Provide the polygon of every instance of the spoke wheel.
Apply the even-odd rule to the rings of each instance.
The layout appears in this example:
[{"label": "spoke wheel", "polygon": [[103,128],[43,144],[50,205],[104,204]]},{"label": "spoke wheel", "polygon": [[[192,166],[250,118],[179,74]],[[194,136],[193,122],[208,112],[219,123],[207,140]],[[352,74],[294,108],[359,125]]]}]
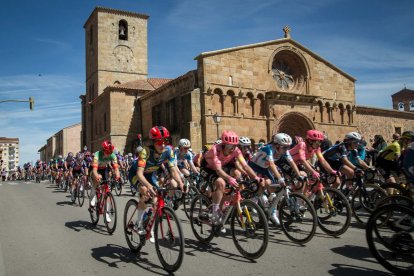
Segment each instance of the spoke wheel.
[{"label": "spoke wheel", "polygon": [[[349,227],[351,219],[351,208],[348,201],[344,195],[338,190],[331,188],[325,188],[323,191],[325,195],[323,199],[317,196],[314,201],[314,207],[317,214],[318,222],[319,227],[327,234],[333,236],[337,236],[341,235],[346,232]],[[331,200],[332,206],[328,199],[328,195]]]},{"label": "spoke wheel", "polygon": [[[269,236],[268,233],[268,226],[267,219],[262,209],[257,204],[250,200],[244,200],[240,202],[241,210],[241,214],[238,214],[237,209],[234,209],[231,218],[231,229],[233,241],[239,252],[245,257],[251,259],[256,259],[263,255],[266,250]],[[240,222],[244,221],[244,225]],[[250,217],[251,221],[247,218]]]},{"label": "spoke wheel", "polygon": [[92,183],[90,178],[88,177],[85,187],[85,189],[88,199],[91,199],[91,195]]},{"label": "spoke wheel", "polygon": [[99,220],[99,207],[100,203],[97,199],[96,206],[94,207],[90,207],[89,210],[90,215],[92,224],[94,225],[98,225],[97,224]]},{"label": "spoke wheel", "polygon": [[137,231],[137,229],[134,229],[135,223],[137,219],[137,214],[138,208],[137,210],[138,201],[134,199],[130,199],[125,206],[123,222],[124,228],[124,232],[125,236],[128,246],[132,252],[139,252],[141,249],[144,243],[140,241],[145,240],[145,236],[141,237],[140,236]]},{"label": "spoke wheel", "polygon": [[105,201],[104,212],[104,222],[106,227],[109,234],[111,234],[115,231],[117,223],[117,213],[115,200],[112,194],[113,193],[108,192],[106,195]]},{"label": "spoke wheel", "polygon": [[184,211],[188,219],[190,219],[191,207],[192,200],[199,194],[199,192],[195,186],[190,186],[188,187],[188,191],[183,197],[183,203]]},{"label": "spoke wheel", "polygon": [[80,207],[82,207],[84,203],[85,197],[85,191],[84,184],[82,183],[78,185],[77,189],[77,193],[78,203]]},{"label": "spoke wheel", "polygon": [[203,243],[207,244],[213,239],[214,235],[213,226],[209,218],[209,214],[211,214],[211,201],[205,196],[199,193],[193,200],[191,204],[190,218],[190,222],[193,233],[197,240]]},{"label": "spoke wheel", "polygon": [[360,189],[355,190],[352,197],[351,205],[353,214],[356,220],[362,224],[366,224],[371,214],[376,208],[378,202],[387,196],[386,192],[377,185],[373,184],[366,184],[365,189],[366,193]]},{"label": "spoke wheel", "polygon": [[115,192],[117,196],[120,196],[122,192],[122,185],[120,181],[116,181],[116,179],[113,184],[114,186]]},{"label": "spoke wheel", "polygon": [[154,230],[155,246],[157,254],[162,265],[166,271],[171,272],[178,270],[181,265],[183,260],[184,250],[184,239],[182,231],[181,225],[176,215],[172,209],[168,207],[161,208],[161,215],[157,216],[157,219],[154,226]]},{"label": "spoke wheel", "polygon": [[315,210],[311,202],[306,197],[301,194],[295,193],[289,194],[289,199],[285,197],[282,200],[279,206],[279,219],[282,230],[288,238],[294,242],[301,244],[309,242],[313,237],[315,233],[317,224],[317,218]]},{"label": "spoke wheel", "polygon": [[[366,236],[369,249],[372,254],[380,264],[390,271],[398,275],[413,275],[414,265],[414,213],[413,209],[397,204],[390,204],[381,207],[374,211],[367,223]],[[389,218],[386,223],[383,223],[385,217]]]}]

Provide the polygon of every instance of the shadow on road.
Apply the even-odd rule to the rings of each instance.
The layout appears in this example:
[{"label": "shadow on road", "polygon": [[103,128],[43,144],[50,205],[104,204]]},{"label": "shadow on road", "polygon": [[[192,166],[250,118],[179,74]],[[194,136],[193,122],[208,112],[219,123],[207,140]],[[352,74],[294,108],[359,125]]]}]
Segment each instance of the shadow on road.
[{"label": "shadow on road", "polygon": [[185,238],[185,254],[191,256],[195,256],[197,255],[193,253],[195,252],[204,252],[212,254],[217,256],[222,257],[228,260],[232,260],[240,262],[249,263],[256,263],[256,261],[247,259],[240,255],[238,255],[225,251],[220,248],[214,245],[218,245],[214,243],[206,244],[200,243],[199,241],[191,239]]},{"label": "shadow on road", "polygon": [[344,246],[332,248],[330,249],[335,253],[353,259],[367,261],[365,262],[377,263],[373,258],[368,248],[366,247],[358,246],[346,245]]},{"label": "shadow on road", "polygon": [[56,202],[56,205],[62,206],[69,205],[75,205],[75,204],[71,202],[73,201],[59,201],[61,202]]},{"label": "shadow on road", "polygon": [[342,264],[332,264],[335,268],[328,271],[329,274],[337,276],[347,276],[351,275],[355,276],[359,275],[368,276],[389,275],[393,275],[392,274],[385,272],[371,269],[367,268],[350,265]]},{"label": "shadow on road", "polygon": [[133,253],[127,248],[118,245],[110,244],[106,244],[108,245],[96,248],[91,248],[92,254],[91,252],[92,257],[98,261],[106,264],[110,267],[119,268],[118,263],[123,264],[128,263],[132,263],[146,270],[155,274],[162,275],[170,275],[160,266],[150,261],[145,256],[149,253],[141,252],[137,253]]},{"label": "shadow on road", "polygon": [[65,226],[77,232],[79,232],[82,230],[89,230],[102,235],[110,235],[107,231],[106,227],[102,225],[93,225],[91,222],[87,221],[78,220],[76,221],[67,222],[66,221]]}]

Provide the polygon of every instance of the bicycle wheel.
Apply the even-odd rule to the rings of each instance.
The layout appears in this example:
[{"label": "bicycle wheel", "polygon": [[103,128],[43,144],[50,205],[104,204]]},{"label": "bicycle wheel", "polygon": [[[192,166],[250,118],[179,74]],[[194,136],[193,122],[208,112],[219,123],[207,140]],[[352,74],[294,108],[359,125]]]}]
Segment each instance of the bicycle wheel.
[{"label": "bicycle wheel", "polygon": [[94,225],[98,225],[97,224],[99,220],[99,207],[100,203],[98,199],[95,207],[91,207],[88,209],[90,214],[92,224]]},{"label": "bicycle wheel", "polygon": [[84,203],[85,197],[85,193],[84,184],[82,183],[80,183],[77,188],[77,193],[78,203],[80,207],[82,207]]},{"label": "bicycle wheel", "polygon": [[231,229],[233,241],[239,252],[245,257],[249,259],[256,259],[263,255],[266,250],[269,236],[267,219],[262,209],[257,204],[250,200],[244,200],[240,202],[241,214],[238,214],[236,207],[233,211],[231,218]]},{"label": "bicycle wheel", "polygon": [[188,187],[188,191],[183,197],[183,203],[184,211],[188,219],[190,219],[191,205],[192,201],[199,193],[199,192],[195,186],[190,186]]},{"label": "bicycle wheel", "polygon": [[104,222],[106,227],[109,234],[111,234],[115,231],[117,222],[117,213],[115,200],[111,192],[107,192],[106,195],[105,199],[104,214]]},{"label": "bicycle wheel", "polygon": [[[348,201],[344,195],[338,190],[331,188],[325,188],[323,191],[325,195],[323,199],[317,197],[314,202],[314,206],[317,216],[318,220],[318,224],[322,231],[332,236],[338,236],[346,232],[349,227],[351,219],[351,208]],[[329,198],[332,203],[329,202]]]},{"label": "bicycle wheel", "polygon": [[91,194],[92,184],[91,180],[88,176],[87,181],[85,187],[86,194],[89,200],[91,198]]},{"label": "bicycle wheel", "polygon": [[193,200],[191,204],[190,218],[190,222],[192,230],[197,240],[203,243],[207,244],[213,239],[214,235],[213,226],[209,218],[209,214],[211,214],[211,201],[205,196],[199,193]]},{"label": "bicycle wheel", "polygon": [[282,230],[288,238],[292,241],[297,243],[302,244],[309,242],[313,237],[315,233],[317,224],[317,216],[314,208],[311,202],[306,197],[301,194],[297,193],[291,193],[288,198],[284,197],[281,202],[279,206],[279,219]]},{"label": "bicycle wheel", "polygon": [[139,252],[144,244],[142,241],[145,241],[145,236],[141,237],[138,233],[136,229],[134,229],[135,223],[137,219],[137,211],[138,201],[134,199],[130,199],[125,206],[123,222],[124,228],[124,232],[125,236],[128,246],[132,252]]},{"label": "bicycle wheel", "polygon": [[351,204],[353,213],[356,220],[362,224],[366,224],[368,220],[370,215],[375,209],[379,201],[387,196],[386,192],[378,186],[374,184],[366,184],[364,188],[360,188],[355,191],[352,196]]},{"label": "bicycle wheel", "polygon": [[160,214],[157,218],[154,226],[154,230],[155,246],[158,257],[162,265],[166,271],[171,272],[178,270],[181,265],[183,260],[184,250],[184,238],[181,225],[176,215],[172,209],[168,207],[162,207]]},{"label": "bicycle wheel", "polygon": [[[366,234],[367,243],[370,251],[377,261],[387,269],[397,275],[413,275],[414,269],[414,210],[405,206],[394,204],[382,206],[373,212],[367,223]],[[389,218],[386,224],[382,223],[385,216]]]},{"label": "bicycle wheel", "polygon": [[113,185],[114,185],[115,192],[117,196],[120,196],[122,192],[122,185],[120,181],[114,181]]}]

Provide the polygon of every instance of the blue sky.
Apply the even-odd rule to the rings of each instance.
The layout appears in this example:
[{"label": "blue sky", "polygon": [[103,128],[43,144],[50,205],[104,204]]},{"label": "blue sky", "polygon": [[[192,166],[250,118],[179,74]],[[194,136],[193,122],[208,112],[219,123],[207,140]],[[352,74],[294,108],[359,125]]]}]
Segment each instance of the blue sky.
[{"label": "blue sky", "polygon": [[174,78],[197,67],[194,57],[203,52],[282,38],[282,28],[288,24],[292,30],[292,38],[357,79],[356,86],[357,104],[387,108],[391,108],[391,95],[405,87],[414,89],[414,23],[413,19],[414,1],[408,0],[385,1],[381,0],[356,1],[352,0],[294,0],[288,1],[268,0],[149,0],[109,1],[79,0],[21,0],[3,2],[0,11],[0,100],[15,99],[27,100],[32,95],[35,99],[35,110],[30,112],[27,103],[0,103],[0,136],[21,138],[20,163],[37,159],[37,151],[48,138],[64,127],[80,122],[80,94],[84,94],[85,84],[84,24],[96,5],[141,13],[150,15],[148,28],[149,62],[149,77]]}]

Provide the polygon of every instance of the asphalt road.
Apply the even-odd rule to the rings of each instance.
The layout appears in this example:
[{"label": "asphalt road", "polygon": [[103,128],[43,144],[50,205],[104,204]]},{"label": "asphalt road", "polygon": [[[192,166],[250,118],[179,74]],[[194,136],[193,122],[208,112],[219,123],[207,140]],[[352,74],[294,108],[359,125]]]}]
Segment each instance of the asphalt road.
[{"label": "asphalt road", "polygon": [[[86,201],[83,207],[72,205],[69,194],[61,191],[47,181],[37,184],[33,182],[0,182],[0,275],[18,276],[23,275],[112,275],[167,275],[158,260],[154,245],[147,243],[139,254],[131,253],[126,243],[122,227],[122,218],[125,205],[130,196],[128,190],[116,199],[118,211],[118,224],[114,235],[108,235],[101,220],[96,228],[91,224]],[[288,240],[278,228],[270,227],[270,237],[267,251],[260,259],[253,261],[243,258],[236,249],[229,234],[213,239],[210,245],[205,246],[198,243],[191,230],[190,225],[183,211],[178,211],[178,216],[182,219],[185,241],[185,252],[183,264],[175,275],[351,275],[387,275],[386,270],[372,257],[367,247],[364,231],[353,218],[351,226],[345,234],[338,238],[328,236],[318,229],[314,238],[304,246],[298,245]]]}]

